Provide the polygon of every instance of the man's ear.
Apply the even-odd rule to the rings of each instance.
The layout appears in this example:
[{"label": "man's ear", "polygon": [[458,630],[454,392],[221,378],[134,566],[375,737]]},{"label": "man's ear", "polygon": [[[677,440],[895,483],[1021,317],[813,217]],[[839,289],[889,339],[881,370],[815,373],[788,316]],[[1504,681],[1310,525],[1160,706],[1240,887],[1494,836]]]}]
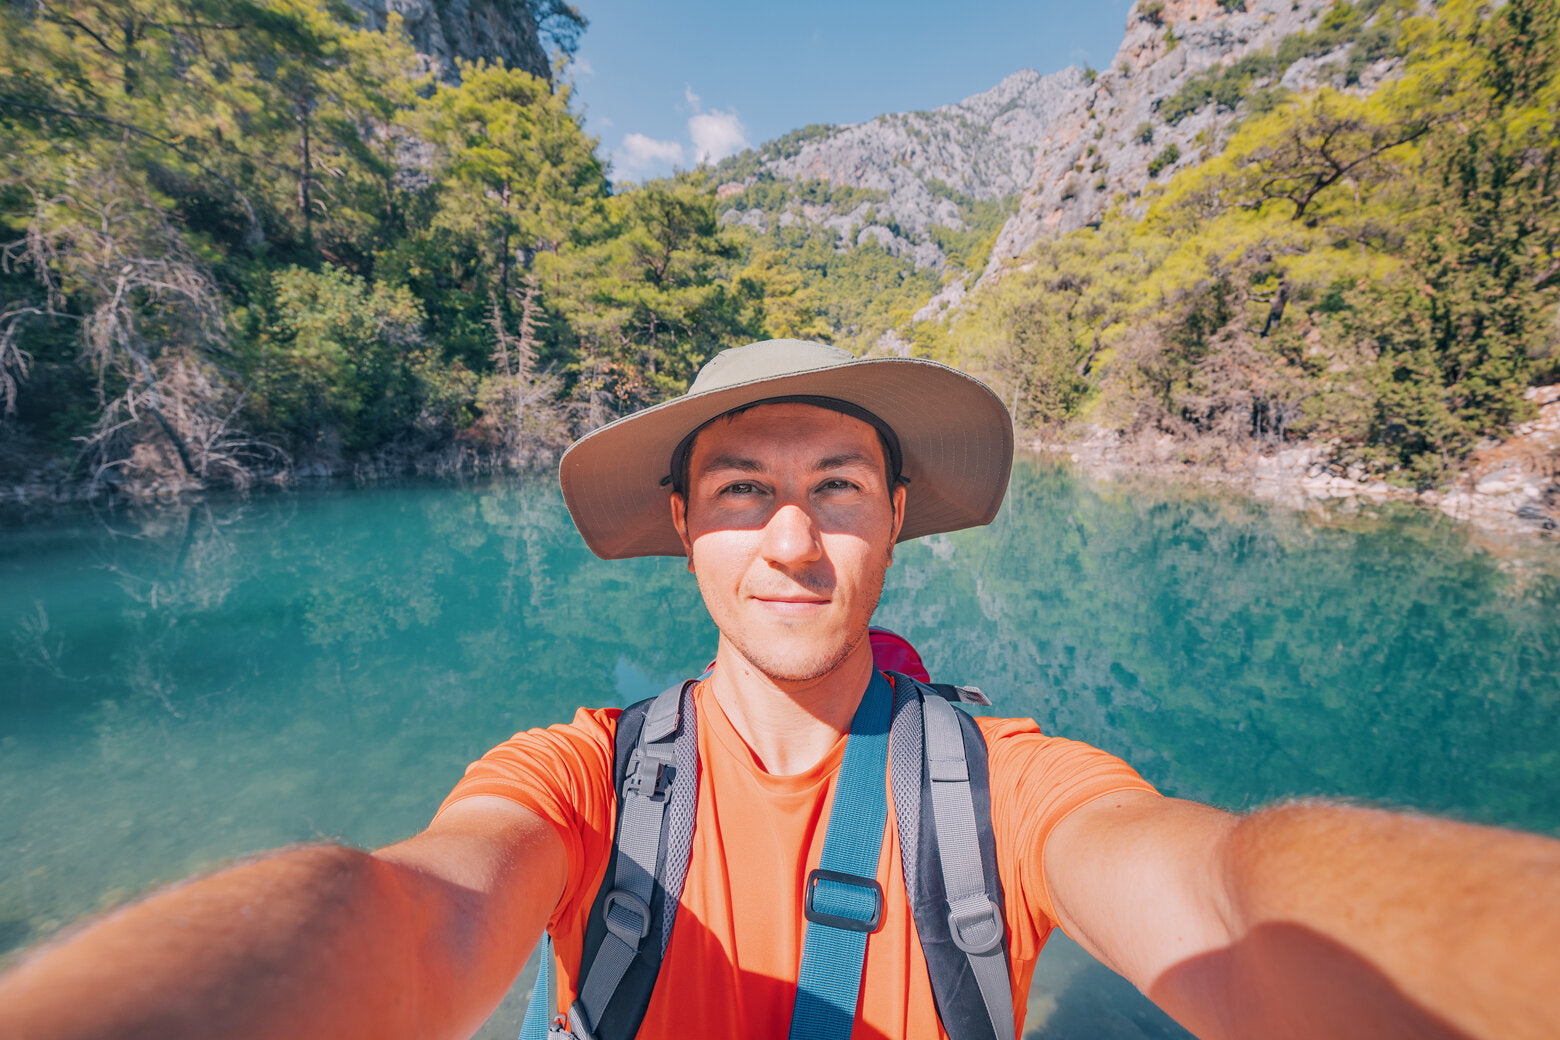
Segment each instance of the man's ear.
[{"label": "man's ear", "polygon": [[891,494],[891,505],[893,517],[892,534],[890,541],[889,556],[891,562],[893,553],[893,547],[897,542],[904,521],[907,492],[905,485],[899,484],[893,490]]},{"label": "man's ear", "polygon": [[671,519],[675,529],[683,545],[689,571],[693,573],[693,566],[691,544],[688,533],[687,518],[687,499],[682,493],[672,492],[670,498]]}]

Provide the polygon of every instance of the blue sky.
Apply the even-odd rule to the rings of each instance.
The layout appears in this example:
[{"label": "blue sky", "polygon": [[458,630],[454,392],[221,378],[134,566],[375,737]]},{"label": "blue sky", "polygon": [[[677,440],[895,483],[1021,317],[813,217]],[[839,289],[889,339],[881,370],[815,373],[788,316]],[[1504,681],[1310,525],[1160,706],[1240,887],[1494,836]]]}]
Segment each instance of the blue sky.
[{"label": "blue sky", "polygon": [[611,158],[613,180],[641,180],[720,158],[807,124],[859,122],[885,112],[932,108],[986,89],[1023,67],[1047,73],[1074,63],[1108,67],[1122,36],[1130,0],[1002,0],[961,8],[951,3],[797,0],[782,4],[702,0],[578,0],[590,23],[567,76],[573,80],[576,107],[586,112],[586,129],[601,140],[601,153]]}]

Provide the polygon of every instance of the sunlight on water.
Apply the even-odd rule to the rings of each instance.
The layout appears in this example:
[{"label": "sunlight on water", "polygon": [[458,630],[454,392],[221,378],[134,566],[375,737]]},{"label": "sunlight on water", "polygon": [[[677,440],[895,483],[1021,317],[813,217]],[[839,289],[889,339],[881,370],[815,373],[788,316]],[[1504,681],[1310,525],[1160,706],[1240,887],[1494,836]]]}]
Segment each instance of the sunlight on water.
[{"label": "sunlight on water", "polygon": [[[237,501],[10,519],[0,529],[0,953],[38,940],[82,914],[246,852],[326,837],[374,846],[423,827],[466,763],[515,730],[567,719],[579,703],[626,704],[702,667],[714,649],[714,633],[680,560],[596,561],[578,540],[550,479],[475,486],[417,485],[277,494]],[[1168,485],[1096,485],[1044,464],[1020,462],[1004,513],[991,528],[910,542],[898,550],[878,619],[913,639],[936,677],[975,683],[993,695],[1000,713],[1034,715],[1045,729],[1121,753],[1167,792],[1242,809],[1288,796],[1316,794],[1426,809],[1552,833],[1560,827],[1560,546],[1483,547],[1447,521],[1414,513],[1325,520]],[[1069,944],[1057,941],[1042,960],[1028,1024],[1029,1036],[1184,1036],[1132,990]],[[514,997],[484,1035],[513,1035],[522,1004]]]}]

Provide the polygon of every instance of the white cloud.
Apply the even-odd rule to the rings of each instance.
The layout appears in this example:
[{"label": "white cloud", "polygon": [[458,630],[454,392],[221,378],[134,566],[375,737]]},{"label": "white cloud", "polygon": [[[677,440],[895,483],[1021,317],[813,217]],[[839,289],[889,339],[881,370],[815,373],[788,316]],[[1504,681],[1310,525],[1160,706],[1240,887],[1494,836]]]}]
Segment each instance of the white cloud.
[{"label": "white cloud", "polygon": [[693,146],[694,162],[698,164],[713,163],[749,147],[745,129],[735,111],[704,111],[702,99],[689,84],[685,84],[685,101],[694,113],[688,120],[687,127]]},{"label": "white cloud", "polygon": [[694,161],[698,164],[713,163],[749,147],[745,129],[735,111],[700,111],[688,120],[688,132],[693,145]]},{"label": "white cloud", "polygon": [[594,67],[586,58],[576,57],[571,62],[571,69],[577,74],[587,76],[594,75],[595,71]]},{"label": "white cloud", "polygon": [[626,135],[616,154],[617,163],[630,172],[644,172],[663,165],[674,165],[683,161],[684,152],[681,144],[675,141],[654,139],[644,134],[634,132]]}]

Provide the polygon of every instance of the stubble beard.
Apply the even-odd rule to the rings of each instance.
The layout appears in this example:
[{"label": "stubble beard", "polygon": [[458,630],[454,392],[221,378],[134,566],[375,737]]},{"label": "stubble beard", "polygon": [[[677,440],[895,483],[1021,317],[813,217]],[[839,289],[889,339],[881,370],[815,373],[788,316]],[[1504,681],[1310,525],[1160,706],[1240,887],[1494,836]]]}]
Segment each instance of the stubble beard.
[{"label": "stubble beard", "polygon": [[813,682],[830,674],[846,661],[860,644],[867,633],[864,625],[861,633],[828,652],[808,660],[798,659],[797,655],[788,655],[767,646],[750,646],[745,638],[726,636],[728,640],[749,664],[772,682],[792,684]]},{"label": "stubble beard", "polygon": [[752,667],[773,682],[791,684],[810,683],[826,677],[842,665],[857,649],[868,636],[868,624],[880,598],[887,565],[885,560],[884,572],[878,575],[876,592],[868,603],[858,631],[848,632],[839,644],[823,647],[805,655],[787,652],[785,648],[753,638],[744,630],[722,631],[722,638],[730,643]]}]

